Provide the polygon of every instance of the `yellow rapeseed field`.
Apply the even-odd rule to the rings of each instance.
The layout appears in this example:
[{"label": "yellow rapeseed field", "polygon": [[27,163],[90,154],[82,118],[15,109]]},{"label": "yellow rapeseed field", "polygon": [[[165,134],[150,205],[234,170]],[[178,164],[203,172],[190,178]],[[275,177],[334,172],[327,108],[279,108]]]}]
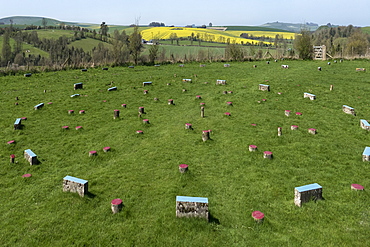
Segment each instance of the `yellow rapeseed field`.
[{"label": "yellow rapeseed field", "polygon": [[[260,37],[262,36],[274,38],[278,34],[279,36],[283,35],[283,37],[289,39],[295,35],[294,33],[280,32],[254,31],[220,31],[211,29],[197,28],[173,27],[153,27],[141,31],[142,36],[144,40],[159,39],[171,39],[171,34],[175,34],[179,38],[187,38],[193,34],[193,36],[202,39],[203,41],[207,41],[223,43],[227,43],[227,42],[240,44],[243,43],[257,43],[260,42],[255,40],[242,38],[239,36],[243,33],[247,33],[256,37]],[[271,42],[264,42],[265,44],[269,44]]]}]

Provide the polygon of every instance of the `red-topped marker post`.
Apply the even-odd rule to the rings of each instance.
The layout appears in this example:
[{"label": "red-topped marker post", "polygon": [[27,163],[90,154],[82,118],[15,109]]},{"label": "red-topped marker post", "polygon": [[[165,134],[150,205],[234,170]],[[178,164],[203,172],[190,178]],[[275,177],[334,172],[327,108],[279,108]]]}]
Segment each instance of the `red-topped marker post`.
[{"label": "red-topped marker post", "polygon": [[364,190],[364,187],[362,185],[356,184],[351,184],[351,189],[354,190],[362,190],[360,191]]},{"label": "red-topped marker post", "polygon": [[122,208],[123,204],[121,199],[118,198],[111,201],[111,207],[113,214],[118,213]]},{"label": "red-topped marker post", "polygon": [[263,223],[264,217],[264,213],[263,213],[259,211],[254,211],[252,214],[252,216],[257,223]]},{"label": "red-topped marker post", "polygon": [[180,163],[179,168],[180,173],[184,173],[188,171],[188,165],[186,164],[181,164]]}]

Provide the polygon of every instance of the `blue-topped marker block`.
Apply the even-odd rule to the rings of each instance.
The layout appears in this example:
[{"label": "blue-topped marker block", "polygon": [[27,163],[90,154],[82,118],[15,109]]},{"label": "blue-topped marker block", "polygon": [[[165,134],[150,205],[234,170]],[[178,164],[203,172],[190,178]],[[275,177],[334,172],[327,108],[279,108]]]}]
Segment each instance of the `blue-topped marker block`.
[{"label": "blue-topped marker block", "polygon": [[146,81],[148,82],[143,82],[143,86],[150,85],[152,85],[152,81]]},{"label": "blue-topped marker block", "polygon": [[365,147],[364,151],[363,152],[362,157],[363,161],[370,161],[370,147]]},{"label": "blue-topped marker block", "polygon": [[270,91],[270,86],[265,84],[259,84],[259,90],[264,91]]},{"label": "blue-topped marker block", "polygon": [[348,113],[346,114],[351,114],[355,116],[356,116],[355,109],[347,105],[343,105],[342,108],[343,112]]},{"label": "blue-topped marker block", "polygon": [[83,89],[83,83],[75,83],[74,86],[74,90],[81,89]]},{"label": "blue-topped marker block", "polygon": [[37,164],[38,162],[37,155],[30,149],[26,149],[28,150],[24,150],[24,157],[30,164],[31,165]]},{"label": "blue-topped marker block", "polygon": [[208,207],[208,198],[200,197],[178,196],[176,198],[176,217],[190,217],[203,218],[207,220],[208,220],[209,216]]},{"label": "blue-topped marker block", "polygon": [[67,176],[63,178],[63,191],[67,191],[75,193],[77,193],[82,197],[88,193],[88,181],[86,180],[70,176]]},{"label": "blue-topped marker block", "polygon": [[304,98],[310,98],[310,100],[315,100],[316,99],[316,95],[309,93],[305,92],[304,94]]},{"label": "blue-topped marker block", "polygon": [[113,91],[117,90],[117,87],[112,87],[107,89],[109,90],[107,91]]},{"label": "blue-topped marker block", "polygon": [[80,94],[72,94],[74,95],[69,96],[73,98],[76,97],[80,96]]},{"label": "blue-topped marker block", "polygon": [[312,184],[306,185],[298,187],[295,187],[295,193],[294,202],[297,206],[301,207],[302,203],[309,202],[307,201],[314,200],[314,201],[322,199],[322,186],[316,183],[314,183]]},{"label": "blue-topped marker block", "polygon": [[14,130],[16,130],[21,128],[21,121],[22,119],[21,118],[17,118],[14,123]]},{"label": "blue-topped marker block", "polygon": [[361,128],[365,129],[366,130],[370,130],[370,125],[367,120],[361,119],[360,120],[360,124]]},{"label": "blue-topped marker block", "polygon": [[34,107],[35,110],[41,109],[44,105],[44,103],[40,103],[35,106]]}]

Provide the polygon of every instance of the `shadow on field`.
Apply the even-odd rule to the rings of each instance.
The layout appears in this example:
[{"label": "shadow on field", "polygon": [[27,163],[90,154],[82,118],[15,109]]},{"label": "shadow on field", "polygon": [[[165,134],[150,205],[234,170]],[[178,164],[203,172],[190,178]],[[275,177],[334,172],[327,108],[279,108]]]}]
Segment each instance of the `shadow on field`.
[{"label": "shadow on field", "polygon": [[209,223],[213,223],[219,225],[220,223],[219,219],[215,218],[210,212],[209,214]]},{"label": "shadow on field", "polygon": [[90,192],[89,191],[86,195],[88,196],[86,197],[92,198],[92,199],[96,197],[96,194],[94,194]]}]

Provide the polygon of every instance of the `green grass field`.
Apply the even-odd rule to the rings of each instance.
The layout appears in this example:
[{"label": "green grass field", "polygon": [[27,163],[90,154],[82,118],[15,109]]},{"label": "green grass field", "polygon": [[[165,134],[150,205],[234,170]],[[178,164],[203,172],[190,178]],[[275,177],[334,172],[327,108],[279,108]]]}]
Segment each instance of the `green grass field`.
[{"label": "green grass field", "polygon": [[[104,71],[98,68],[83,72],[76,70],[34,74],[30,77],[16,76],[0,77],[0,95],[2,104],[0,158],[2,163],[1,170],[0,242],[2,246],[273,246],[369,246],[370,223],[369,192],[369,162],[362,162],[362,152],[369,143],[369,132],[360,128],[359,119],[370,119],[368,73],[356,72],[355,67],[368,67],[369,61],[356,60],[327,65],[325,61],[295,61],[231,63],[230,68],[224,68],[222,63],[207,63],[203,69],[196,63],[187,64],[182,68],[175,64],[156,67],[117,67]],[[176,195],[203,197],[209,198],[210,220],[175,218]],[[294,187],[318,182],[323,188],[324,200],[306,203],[300,208],[294,205]],[[90,194],[82,198],[76,194],[62,191],[62,180],[68,175],[88,180]],[[30,149],[38,155],[40,165],[30,166],[23,157],[24,149]],[[110,201],[121,197],[124,205],[122,212],[112,215]],[[250,215],[256,209],[266,214],[264,224],[256,224]],[[27,117],[21,130],[13,130],[13,122],[20,117]],[[344,104],[356,108],[357,116],[345,114],[341,109]],[[144,125],[137,111],[142,105],[147,113],[142,117],[150,120],[150,125]],[[202,130],[212,130],[210,142],[201,141]],[[365,186],[365,191],[351,191],[350,187],[353,182]],[[178,170],[178,164],[189,164],[189,173],[181,174]],[[257,90],[260,83],[271,85],[271,92]],[[318,97],[312,101],[303,97],[303,92],[311,92]],[[273,160],[263,159],[263,151],[273,151]],[[84,82],[84,89],[73,91],[73,83]],[[200,102],[205,102],[205,118],[200,117]],[[121,119],[112,119],[115,108],[121,111]],[[250,144],[258,145],[258,151],[249,153],[248,148]],[[46,104],[41,110],[34,110],[33,106],[42,102]],[[9,164],[10,154],[16,154],[16,164]],[[214,85],[217,79],[227,80],[227,85]],[[318,135],[309,134],[307,128],[317,128]],[[185,130],[185,123],[192,123],[195,130]],[[92,149],[99,153],[95,158],[87,155]],[[282,127],[283,136],[277,137],[277,127]],[[143,81],[152,81],[154,85],[143,87]],[[107,91],[112,81],[117,91]],[[104,153],[101,148],[111,146],[111,152]],[[191,78],[193,83],[183,83],[182,78]],[[291,110],[293,114],[288,117],[284,115],[284,110]],[[290,125],[299,125],[299,130],[290,130]],[[32,178],[22,178],[24,173],[32,173]],[[173,99],[176,105],[167,105],[168,99]],[[280,64],[288,64],[290,69],[282,69]],[[68,131],[61,130],[64,125],[71,126]],[[136,130],[144,130],[144,135],[137,135]],[[12,146],[6,143],[11,140],[17,141]],[[84,115],[77,114],[79,110],[86,110]],[[231,117],[224,116],[224,112],[231,112]],[[227,101],[232,101],[234,106],[227,106]],[[81,97],[70,98],[77,92]],[[74,116],[66,113],[75,109]],[[294,112],[301,112],[303,116],[296,116]],[[78,132],[75,126],[84,126]],[[150,90],[148,94],[143,94],[144,89]],[[334,91],[328,90],[332,83]],[[323,71],[316,71],[319,65]],[[225,95],[223,91],[234,92]]]}]

